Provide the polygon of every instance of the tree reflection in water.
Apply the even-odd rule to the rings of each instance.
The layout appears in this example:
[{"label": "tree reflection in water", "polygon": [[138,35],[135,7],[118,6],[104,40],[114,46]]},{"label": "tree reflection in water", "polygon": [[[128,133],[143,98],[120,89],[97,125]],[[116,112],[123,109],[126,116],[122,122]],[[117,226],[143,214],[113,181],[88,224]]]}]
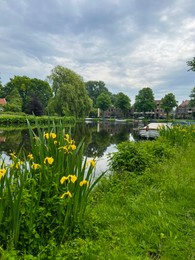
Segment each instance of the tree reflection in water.
[{"label": "tree reflection in water", "polygon": [[[101,169],[104,170],[107,166],[107,154],[112,152],[116,150],[115,146],[121,142],[126,141],[132,139],[133,131],[133,125],[125,123],[121,124],[117,123],[102,122],[98,123],[78,123],[73,126],[65,127],[66,132],[70,134],[77,144],[83,137],[86,145],[85,151],[85,155],[90,158],[94,158],[98,159],[99,166],[101,163]],[[0,152],[3,157],[6,158],[6,161],[9,161],[9,156],[11,152],[18,152],[22,146],[26,152],[29,153],[31,152],[30,142],[28,133],[28,129],[8,130],[0,131]],[[47,129],[44,130],[47,131]]]}]

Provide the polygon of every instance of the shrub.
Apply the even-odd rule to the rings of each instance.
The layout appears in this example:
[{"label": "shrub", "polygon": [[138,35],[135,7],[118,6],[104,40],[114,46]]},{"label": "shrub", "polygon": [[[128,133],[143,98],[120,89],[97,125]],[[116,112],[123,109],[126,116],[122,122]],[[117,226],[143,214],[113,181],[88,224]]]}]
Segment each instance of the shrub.
[{"label": "shrub", "polygon": [[117,152],[113,153],[110,157],[110,166],[112,170],[120,172],[125,171],[133,172],[138,173],[142,173],[147,167],[151,167],[154,164],[159,161],[161,161],[166,158],[168,158],[174,154],[174,151],[166,141],[162,142],[162,140],[158,139],[153,141],[132,142],[131,141],[125,142],[122,143],[117,146]]}]

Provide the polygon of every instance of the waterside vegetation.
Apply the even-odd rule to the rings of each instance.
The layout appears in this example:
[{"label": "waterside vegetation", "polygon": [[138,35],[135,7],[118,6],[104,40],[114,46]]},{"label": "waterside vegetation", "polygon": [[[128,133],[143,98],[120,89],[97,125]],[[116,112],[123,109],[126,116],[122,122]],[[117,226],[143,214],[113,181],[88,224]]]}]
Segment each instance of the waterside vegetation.
[{"label": "waterside vegetation", "polygon": [[128,141],[118,145],[118,151],[110,156],[111,173],[102,179],[98,179],[94,182],[95,161],[82,160],[83,142],[77,145],[66,133],[59,133],[55,125],[51,125],[51,131],[45,133],[40,130],[35,136],[33,131],[29,125],[33,147],[32,154],[27,154],[22,150],[18,155],[12,154],[14,164],[7,168],[2,160],[0,174],[0,190],[1,194],[0,223],[1,259],[131,259],[141,260],[146,259],[187,259],[191,260],[195,258],[195,176],[194,172],[195,164],[195,130],[193,125],[177,126],[167,129],[162,128],[160,132],[161,136],[156,140],[133,143]]},{"label": "waterside vegetation", "polygon": [[74,116],[67,117],[51,116],[39,116],[35,117],[34,115],[21,115],[7,114],[3,113],[0,117],[0,125],[3,126],[7,126],[7,127],[11,126],[11,125],[15,127],[20,126],[26,126],[27,129],[28,125],[27,127],[27,121],[29,121],[31,125],[36,125],[36,122],[40,123],[38,124],[41,125],[48,125],[48,122],[53,123],[51,122],[55,122],[57,124],[64,123],[68,124],[69,123],[75,123],[76,121]]}]

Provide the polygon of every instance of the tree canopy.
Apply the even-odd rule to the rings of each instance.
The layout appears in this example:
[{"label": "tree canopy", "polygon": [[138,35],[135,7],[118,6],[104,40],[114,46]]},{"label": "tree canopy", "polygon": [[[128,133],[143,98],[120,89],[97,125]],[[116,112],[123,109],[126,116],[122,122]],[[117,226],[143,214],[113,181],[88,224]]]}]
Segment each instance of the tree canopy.
[{"label": "tree canopy", "polygon": [[189,97],[191,98],[190,101],[190,105],[191,107],[195,107],[195,86],[191,91],[191,93]]},{"label": "tree canopy", "polygon": [[135,98],[135,103],[134,105],[135,111],[142,112],[145,114],[147,112],[154,110],[156,105],[155,106],[154,95],[152,89],[148,87],[141,89],[138,94]]},{"label": "tree canopy", "polygon": [[195,71],[195,56],[191,61],[187,61],[187,65],[190,67],[189,71],[192,70],[190,71]]},{"label": "tree canopy", "polygon": [[6,99],[10,101],[5,105],[5,111],[20,112],[22,112],[22,98],[20,96],[19,92],[17,88],[14,88],[9,95],[7,95]]},{"label": "tree canopy", "polygon": [[65,68],[61,66],[57,66],[51,71],[51,75],[48,78],[52,84],[52,88],[54,96],[50,101],[48,108],[49,113],[55,113],[61,116],[75,116],[76,118],[80,118],[84,117],[88,115],[91,109],[92,105],[92,101],[87,94],[84,82],[82,77],[73,71],[69,69]]},{"label": "tree canopy", "polygon": [[160,105],[163,110],[164,108],[165,113],[166,111],[167,117],[168,119],[169,114],[172,110],[173,108],[177,106],[177,102],[173,93],[169,93],[165,95],[164,98],[161,99],[161,101]]},{"label": "tree canopy", "polygon": [[100,94],[97,99],[97,103],[98,109],[99,107],[102,111],[106,111],[109,107],[110,109],[112,102],[111,104],[111,99],[109,95],[109,94],[103,92],[103,93]]},{"label": "tree canopy", "polygon": [[131,106],[130,103],[131,102],[130,98],[126,95],[124,93],[120,92],[121,93],[116,94],[115,99],[115,107],[121,109],[121,110],[126,117]]},{"label": "tree canopy", "polygon": [[22,100],[22,111],[28,114],[29,112],[29,102],[31,102],[32,98],[32,96],[36,96],[39,101],[44,109],[47,105],[49,100],[52,96],[52,92],[48,82],[38,79],[35,78],[31,79],[29,77],[25,76],[14,76],[5,86],[2,91],[3,93],[3,97],[5,97],[8,102],[12,102],[12,97],[10,97],[10,93],[14,90],[17,90]]},{"label": "tree canopy", "polygon": [[86,89],[89,96],[93,101],[93,106],[96,107],[97,107],[97,102],[96,104],[97,98],[101,93],[106,93],[110,95],[111,95],[111,94],[105,86],[105,83],[102,81],[89,81],[85,83]]}]

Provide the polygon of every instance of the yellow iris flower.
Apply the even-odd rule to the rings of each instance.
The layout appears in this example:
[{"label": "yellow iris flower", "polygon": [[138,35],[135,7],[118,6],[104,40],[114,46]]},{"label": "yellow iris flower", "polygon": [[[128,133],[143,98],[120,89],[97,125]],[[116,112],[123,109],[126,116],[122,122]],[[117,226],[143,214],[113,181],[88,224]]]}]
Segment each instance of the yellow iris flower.
[{"label": "yellow iris flower", "polygon": [[92,166],[94,169],[96,166],[96,161],[93,159],[92,159],[87,162],[87,166]]},{"label": "yellow iris flower", "polygon": [[68,181],[68,177],[64,176],[60,179],[60,183],[63,184],[67,179]]},{"label": "yellow iris flower", "polygon": [[47,139],[51,138],[54,139],[56,138],[56,134],[54,133],[46,133],[45,132],[44,137]]},{"label": "yellow iris flower", "polygon": [[36,170],[40,168],[40,166],[41,165],[37,164],[34,163],[31,167],[35,170]]},{"label": "yellow iris flower", "polygon": [[67,175],[69,176],[64,176],[60,179],[60,183],[63,184],[67,179],[69,183],[70,181],[72,181],[70,182],[75,183],[77,179],[77,176],[75,175]]},{"label": "yellow iris flower", "polygon": [[5,174],[6,172],[6,169],[0,169],[0,181],[1,179]]},{"label": "yellow iris flower", "polygon": [[68,192],[63,193],[60,198],[62,198],[63,199],[66,195],[71,198],[72,196],[71,192],[70,191],[66,191]]},{"label": "yellow iris flower", "polygon": [[47,164],[51,164],[49,165],[53,164],[54,160],[52,157],[46,157],[44,160],[44,164],[49,163]]},{"label": "yellow iris flower", "polygon": [[81,186],[85,185],[89,186],[89,182],[86,180],[84,180],[80,182],[79,185]]},{"label": "yellow iris flower", "polygon": [[49,133],[45,133],[44,136],[46,139],[49,139]]},{"label": "yellow iris flower", "polygon": [[30,159],[33,159],[33,155],[31,154],[30,153],[27,157]]}]

